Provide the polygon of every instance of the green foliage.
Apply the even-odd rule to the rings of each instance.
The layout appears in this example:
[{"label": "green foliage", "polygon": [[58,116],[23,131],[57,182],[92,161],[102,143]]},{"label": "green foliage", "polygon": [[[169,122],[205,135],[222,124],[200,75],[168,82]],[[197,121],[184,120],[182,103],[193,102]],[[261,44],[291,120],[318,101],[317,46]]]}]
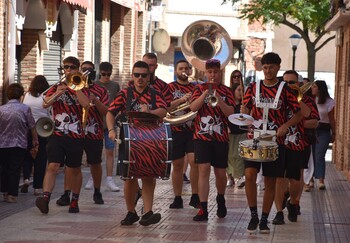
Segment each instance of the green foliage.
[{"label": "green foliage", "polygon": [[[329,12],[330,5],[329,0],[251,0],[250,3],[244,5],[241,10],[241,18],[247,19],[251,22],[259,20],[264,23],[271,22],[276,25],[283,24],[287,20],[291,22],[292,24],[297,25],[301,24],[302,29],[311,31],[317,34],[323,32],[326,21],[330,18],[330,10]],[[222,0],[223,4],[230,2],[234,4],[239,0]]]}]

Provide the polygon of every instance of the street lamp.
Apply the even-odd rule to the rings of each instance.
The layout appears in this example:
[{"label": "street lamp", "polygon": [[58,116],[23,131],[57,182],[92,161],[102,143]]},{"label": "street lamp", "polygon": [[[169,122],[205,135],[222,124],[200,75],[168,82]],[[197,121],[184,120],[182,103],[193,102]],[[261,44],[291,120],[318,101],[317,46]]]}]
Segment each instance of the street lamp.
[{"label": "street lamp", "polygon": [[295,53],[299,44],[301,40],[301,36],[297,34],[294,34],[289,37],[289,38],[293,52],[292,66],[292,70],[295,70]]}]

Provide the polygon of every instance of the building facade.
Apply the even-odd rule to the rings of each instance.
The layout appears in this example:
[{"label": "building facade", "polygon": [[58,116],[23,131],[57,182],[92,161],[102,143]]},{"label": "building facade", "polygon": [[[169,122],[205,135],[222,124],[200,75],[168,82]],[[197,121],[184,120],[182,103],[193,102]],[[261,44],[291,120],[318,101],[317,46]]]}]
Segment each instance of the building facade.
[{"label": "building facade", "polygon": [[141,58],[146,49],[146,34],[148,22],[147,6],[150,1],[140,0],[127,1],[123,0],[22,0],[12,1],[0,0],[0,10],[6,14],[1,17],[0,24],[3,38],[0,44],[4,51],[0,55],[1,60],[0,67],[2,75],[0,82],[2,104],[5,103],[4,89],[11,83],[20,82],[27,89],[33,76],[41,74],[46,76],[51,85],[60,80],[60,67],[64,58],[68,56],[76,56],[81,62],[88,60],[98,64],[103,61],[110,61],[113,65],[112,80],[126,83],[131,77],[131,70],[133,63]]},{"label": "building facade", "polygon": [[336,108],[335,112],[336,132],[335,142],[333,145],[333,162],[339,170],[343,171],[349,181],[350,179],[350,125],[349,121],[350,117],[349,113],[350,109],[350,97],[349,99],[350,89],[350,0],[333,0],[331,3],[331,8],[332,18],[327,22],[326,27],[327,30],[336,32],[336,49],[335,92],[335,96]]}]

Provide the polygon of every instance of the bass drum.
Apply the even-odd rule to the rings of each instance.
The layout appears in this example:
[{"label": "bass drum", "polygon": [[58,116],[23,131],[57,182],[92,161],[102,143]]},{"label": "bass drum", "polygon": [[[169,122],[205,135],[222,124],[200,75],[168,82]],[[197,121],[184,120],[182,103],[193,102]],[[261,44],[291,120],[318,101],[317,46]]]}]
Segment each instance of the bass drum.
[{"label": "bass drum", "polygon": [[137,122],[123,123],[122,127],[124,135],[120,153],[122,153],[120,161],[120,170],[122,179],[127,179],[149,177],[165,179],[169,179],[171,170],[172,156],[172,140],[170,124],[168,123],[163,123],[156,121],[152,121],[150,122]]}]

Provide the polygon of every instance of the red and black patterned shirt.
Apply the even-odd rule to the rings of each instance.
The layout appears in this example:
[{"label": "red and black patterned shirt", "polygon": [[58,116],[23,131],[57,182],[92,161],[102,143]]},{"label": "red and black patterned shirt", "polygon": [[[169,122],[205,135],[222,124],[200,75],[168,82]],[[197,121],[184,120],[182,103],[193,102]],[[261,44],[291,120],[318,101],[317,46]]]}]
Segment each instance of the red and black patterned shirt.
[{"label": "red and black patterned shirt", "polygon": [[[314,97],[312,97],[304,95],[303,97],[303,101],[307,106],[311,108],[311,110],[310,115],[304,120],[308,120],[315,119],[320,120],[320,118],[316,102]],[[308,146],[312,144],[313,143],[310,138],[311,137],[305,135],[305,141]],[[316,131],[312,134],[315,136],[316,136]],[[309,130],[317,130],[315,129],[306,129]],[[305,102],[304,100],[305,98]]]},{"label": "red and black patterned shirt", "polygon": [[[103,136],[104,124],[103,117],[99,112],[96,106],[95,105],[91,106],[90,106],[89,110],[88,119],[85,129],[85,138],[95,140],[103,140]],[[107,89],[95,83],[89,87],[89,92],[95,95],[97,99],[106,106],[108,106],[109,101],[109,97]]]},{"label": "red and black patterned shirt", "polygon": [[[163,95],[167,103],[167,106],[170,106],[170,104],[173,99],[167,83],[157,77],[154,78],[156,79],[151,82],[150,83],[150,87],[151,87]],[[133,80],[130,80],[128,84],[128,87],[133,86],[134,83]]]},{"label": "red and black patterned shirt", "polygon": [[[289,109],[295,114],[300,110],[300,106],[295,96],[292,92],[290,88],[285,84],[283,88],[277,105],[277,109],[269,109],[268,114],[267,130],[276,130],[283,124],[288,121],[288,117],[287,117]],[[263,120],[263,108],[256,107],[256,82],[252,82],[248,87],[246,92],[244,96],[243,103],[247,108],[251,110],[251,116],[256,120]],[[275,99],[279,85],[281,81],[278,81],[274,86],[270,87],[265,86],[262,81],[260,84],[260,103],[273,103]],[[284,144],[285,137],[278,137],[277,140],[278,144]],[[262,123],[261,126],[255,129],[262,129]]]},{"label": "red and black patterned shirt", "polygon": [[[227,142],[228,140],[228,119],[218,106],[213,108],[208,102],[208,99],[206,98],[202,107],[198,111],[197,115],[194,122],[195,129],[193,139],[196,140],[210,141]],[[235,104],[234,96],[230,88],[222,84],[219,84],[216,90],[216,94],[220,96],[223,101],[230,106],[234,106]],[[200,84],[196,86],[191,99],[192,101],[198,98],[205,91],[202,84],[201,86]]]},{"label": "red and black patterned shirt", "polygon": [[[132,102],[131,101],[132,105],[137,98],[139,98],[138,99],[135,104],[131,107],[131,111],[141,111],[141,110],[140,106],[143,104],[147,104],[150,110],[154,110],[158,108],[162,108],[166,109],[167,108],[167,104],[163,97],[159,92],[155,91],[155,103],[153,108],[152,105],[152,95],[150,90],[147,86],[146,88],[148,89],[146,92],[142,94],[136,91],[134,87],[132,90],[132,95],[133,93]],[[115,117],[119,112],[123,113],[126,112],[126,108],[127,100],[128,89],[122,89],[117,95],[115,99],[110,105],[108,111],[110,111]]]},{"label": "red and black patterned shirt", "polygon": [[[184,95],[190,92],[193,92],[196,85],[194,83],[190,83],[185,85],[180,83],[176,81],[173,82],[168,84],[170,92],[171,92],[172,96],[172,101],[175,100],[182,98]],[[193,131],[193,122],[191,121],[187,121],[186,123],[178,125],[172,125],[170,129],[174,132],[189,131]],[[191,111],[188,107],[188,109],[181,111],[177,112],[177,116],[185,114]]]},{"label": "red and black patterned shirt", "polygon": [[[82,127],[82,112],[83,108],[80,104],[76,95],[75,91],[68,88],[62,95],[58,97],[56,101],[52,105],[52,112],[53,118],[55,125],[55,129],[53,134],[59,136],[67,136],[73,138],[84,138],[85,136]],[[47,93],[47,97],[52,95],[57,91],[57,86],[53,86]],[[81,91],[88,97],[88,91],[85,87]]]}]

